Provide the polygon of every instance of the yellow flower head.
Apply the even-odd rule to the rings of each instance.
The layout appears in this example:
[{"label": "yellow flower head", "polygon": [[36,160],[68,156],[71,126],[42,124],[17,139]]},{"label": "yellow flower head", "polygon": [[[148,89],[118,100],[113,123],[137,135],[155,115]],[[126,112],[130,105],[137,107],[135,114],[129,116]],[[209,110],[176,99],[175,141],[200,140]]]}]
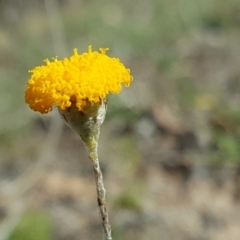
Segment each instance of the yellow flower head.
[{"label": "yellow flower head", "polygon": [[74,54],[69,58],[65,58],[61,61],[56,58],[51,62],[47,59],[45,61],[46,65],[37,67],[30,71],[33,74],[27,84],[27,89],[25,95],[25,99],[32,110],[42,113],[47,113],[52,110],[52,106],[56,106],[63,110],[71,106],[72,103],[76,104],[77,108],[81,111],[86,104],[86,102],[99,102],[103,99],[105,99],[107,94],[112,93],[119,93],[122,88],[121,83],[124,83],[126,87],[128,87],[133,78],[130,74],[130,70],[123,65],[118,58],[112,58],[106,55],[107,48],[100,48],[100,52],[92,51],[92,46],[88,46],[88,53],[78,54],[77,49],[74,49]]}]

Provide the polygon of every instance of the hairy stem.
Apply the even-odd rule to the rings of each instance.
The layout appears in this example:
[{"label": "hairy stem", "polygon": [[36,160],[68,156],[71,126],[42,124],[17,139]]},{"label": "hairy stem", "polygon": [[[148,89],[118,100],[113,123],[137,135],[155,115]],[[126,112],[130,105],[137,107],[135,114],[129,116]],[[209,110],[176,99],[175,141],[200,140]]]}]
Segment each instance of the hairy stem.
[{"label": "hairy stem", "polygon": [[98,141],[100,133],[100,127],[104,121],[105,116],[107,108],[107,102],[103,99],[99,103],[87,102],[86,101],[86,105],[82,111],[79,111],[75,104],[73,104],[65,110],[58,108],[60,114],[68,126],[70,126],[73,130],[77,132],[86,146],[87,150],[88,150],[89,158],[93,166],[97,190],[98,204],[100,211],[103,229],[104,230],[105,240],[112,240],[111,233],[111,227],[109,223],[108,215],[106,205],[106,201],[105,197],[106,193],[103,182],[103,178],[99,163],[98,156],[98,151],[97,149],[98,145]]},{"label": "hairy stem", "polygon": [[104,229],[105,240],[112,240],[111,233],[111,227],[109,222],[106,204],[106,191],[104,187],[103,178],[99,163],[98,156],[97,145],[98,147],[99,130],[98,132],[97,130],[96,135],[92,136],[90,140],[86,142],[85,143],[87,147],[89,154],[89,158],[93,166],[94,173],[95,177],[97,193],[97,200],[101,216],[103,231]]}]

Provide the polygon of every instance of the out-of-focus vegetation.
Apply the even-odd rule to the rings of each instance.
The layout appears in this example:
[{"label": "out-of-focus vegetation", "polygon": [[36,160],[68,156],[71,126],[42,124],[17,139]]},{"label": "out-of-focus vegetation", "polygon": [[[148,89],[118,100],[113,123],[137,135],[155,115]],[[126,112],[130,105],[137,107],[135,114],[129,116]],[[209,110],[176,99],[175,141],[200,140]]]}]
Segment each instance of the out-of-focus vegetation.
[{"label": "out-of-focus vegetation", "polygon": [[[232,239],[238,239],[239,219],[236,208],[240,197],[239,179],[240,159],[240,30],[240,0],[193,0],[107,1],[78,1],[0,0],[0,7],[0,174],[1,178],[0,193],[0,223],[4,226],[14,204],[20,203],[29,209],[37,207],[44,212],[49,212],[53,226],[51,233],[52,239],[100,239],[101,228],[98,220],[91,169],[87,160],[85,150],[77,137],[58,122],[58,116],[53,113],[43,116],[31,111],[24,102],[25,85],[29,75],[28,70],[42,64],[44,59],[56,56],[60,58],[70,55],[75,47],[82,53],[91,44],[95,50],[101,47],[110,47],[109,54],[120,58],[131,70],[134,80],[130,88],[125,90],[118,96],[110,96],[106,121],[102,127],[100,146],[100,157],[109,197],[110,216],[113,222],[114,239],[207,239],[222,240],[232,234]],[[43,215],[26,213],[16,228],[9,223],[9,227],[3,230],[0,224],[0,239],[8,235],[10,240],[31,239],[49,239],[49,219]],[[139,195],[134,189],[144,188]],[[223,188],[212,188],[215,183]]]},{"label": "out-of-focus vegetation", "polygon": [[49,219],[45,214],[37,212],[27,212],[22,218],[21,220],[14,230],[11,234],[9,240],[34,240],[32,239],[41,240],[49,240],[50,238],[50,226]]}]

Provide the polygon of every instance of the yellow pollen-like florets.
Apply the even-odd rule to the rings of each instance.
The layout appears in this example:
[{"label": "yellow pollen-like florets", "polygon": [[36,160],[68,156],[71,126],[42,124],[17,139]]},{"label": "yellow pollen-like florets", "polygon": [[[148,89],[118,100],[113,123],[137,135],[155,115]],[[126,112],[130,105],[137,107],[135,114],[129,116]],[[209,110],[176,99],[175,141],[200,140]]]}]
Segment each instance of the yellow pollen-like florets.
[{"label": "yellow pollen-like florets", "polygon": [[45,60],[46,65],[37,67],[30,71],[33,74],[27,84],[27,89],[25,95],[25,99],[32,110],[42,113],[47,113],[52,110],[52,106],[56,106],[64,110],[69,107],[74,102],[80,111],[86,105],[86,101],[98,103],[107,96],[108,93],[119,93],[122,88],[121,84],[124,83],[127,88],[133,79],[130,74],[130,70],[123,65],[118,58],[112,58],[106,55],[107,48],[100,48],[100,52],[92,51],[92,46],[88,46],[88,53],[78,54],[77,49],[74,49],[74,55],[60,61],[55,57],[52,62]]}]

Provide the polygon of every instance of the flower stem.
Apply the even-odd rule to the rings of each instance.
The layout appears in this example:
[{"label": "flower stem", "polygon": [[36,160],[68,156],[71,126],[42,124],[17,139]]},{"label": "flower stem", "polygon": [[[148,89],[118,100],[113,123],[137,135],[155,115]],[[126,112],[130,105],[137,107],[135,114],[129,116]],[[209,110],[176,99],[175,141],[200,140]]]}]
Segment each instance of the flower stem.
[{"label": "flower stem", "polygon": [[103,182],[103,176],[100,167],[98,157],[98,141],[100,133],[100,127],[104,121],[105,116],[107,108],[106,102],[107,101],[103,100],[98,103],[88,102],[83,110],[81,111],[73,104],[65,110],[58,108],[60,114],[66,123],[68,125],[75,131],[78,133],[85,145],[88,151],[89,158],[93,166],[96,184],[98,204],[100,211],[103,229],[104,230],[105,240],[112,240],[111,233],[111,227],[109,223],[108,215],[106,205],[106,201],[105,197],[106,193]]},{"label": "flower stem", "polygon": [[88,150],[89,156],[89,158],[93,166],[93,169],[95,177],[97,193],[97,200],[101,216],[103,231],[104,229],[105,240],[112,240],[111,233],[111,227],[109,222],[107,209],[106,204],[106,191],[104,187],[103,178],[103,176],[100,167],[98,156],[98,149],[97,151],[98,144],[98,140],[100,132],[99,130],[88,140],[90,141],[84,141]]}]

